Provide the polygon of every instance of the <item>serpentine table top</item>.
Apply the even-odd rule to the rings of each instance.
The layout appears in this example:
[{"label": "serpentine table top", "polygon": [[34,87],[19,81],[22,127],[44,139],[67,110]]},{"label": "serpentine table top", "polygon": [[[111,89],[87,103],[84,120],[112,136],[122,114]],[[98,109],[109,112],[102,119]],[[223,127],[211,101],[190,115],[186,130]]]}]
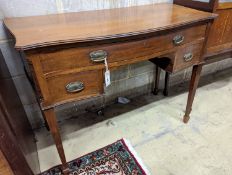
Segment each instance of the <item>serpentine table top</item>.
[{"label": "serpentine table top", "polygon": [[23,50],[39,47],[69,43],[83,42],[88,41],[95,40],[110,39],[154,32],[172,28],[210,19],[215,18],[215,14],[200,11],[169,3],[162,4],[155,4],[151,5],[137,6],[126,8],[111,9],[79,12],[72,13],[54,14],[50,15],[27,17],[5,18],[4,23],[14,36],[16,39],[16,49]]}]

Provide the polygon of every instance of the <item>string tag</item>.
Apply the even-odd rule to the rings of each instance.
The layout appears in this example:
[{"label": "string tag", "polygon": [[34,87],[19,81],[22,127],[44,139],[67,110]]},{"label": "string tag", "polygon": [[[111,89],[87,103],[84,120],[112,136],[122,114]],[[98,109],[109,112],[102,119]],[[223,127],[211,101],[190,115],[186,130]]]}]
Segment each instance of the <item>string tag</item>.
[{"label": "string tag", "polygon": [[105,86],[108,87],[111,83],[110,76],[110,72],[108,66],[107,60],[105,57],[105,69],[106,67],[105,76]]}]

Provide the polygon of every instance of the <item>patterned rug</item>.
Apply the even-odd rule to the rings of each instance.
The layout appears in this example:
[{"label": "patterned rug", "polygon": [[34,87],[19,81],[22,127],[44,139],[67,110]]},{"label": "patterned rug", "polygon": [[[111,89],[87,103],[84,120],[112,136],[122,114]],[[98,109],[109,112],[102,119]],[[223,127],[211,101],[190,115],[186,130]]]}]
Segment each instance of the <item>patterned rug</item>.
[{"label": "patterned rug", "polygon": [[[141,160],[136,153],[128,141],[124,139],[122,139],[112,144],[93,152],[88,154],[69,162],[70,175],[149,175],[148,171],[144,166]],[[62,175],[61,164],[48,170],[39,175]]]}]

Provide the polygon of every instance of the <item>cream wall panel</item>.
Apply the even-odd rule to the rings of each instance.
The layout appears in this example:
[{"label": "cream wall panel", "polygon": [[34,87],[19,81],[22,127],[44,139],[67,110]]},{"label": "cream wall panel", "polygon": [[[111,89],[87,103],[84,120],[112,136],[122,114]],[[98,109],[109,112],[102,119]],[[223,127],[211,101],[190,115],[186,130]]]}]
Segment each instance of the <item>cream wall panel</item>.
[{"label": "cream wall panel", "polygon": [[172,2],[172,0],[57,0],[58,7],[58,11],[61,12],[72,12],[81,11],[92,10],[103,9],[116,8],[133,6],[140,5],[153,4],[157,3],[161,3]]}]

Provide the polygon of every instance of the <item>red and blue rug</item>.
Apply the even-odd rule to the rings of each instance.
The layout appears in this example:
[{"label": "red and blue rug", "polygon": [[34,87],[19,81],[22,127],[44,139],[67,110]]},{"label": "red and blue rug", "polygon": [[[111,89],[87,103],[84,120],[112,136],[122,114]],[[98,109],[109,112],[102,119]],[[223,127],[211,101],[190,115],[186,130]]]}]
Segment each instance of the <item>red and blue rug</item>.
[{"label": "red and blue rug", "polygon": [[[70,175],[147,175],[149,174],[147,170],[128,141],[124,139],[118,141],[105,147],[88,154],[69,162]],[[61,164],[48,170],[39,175],[62,175]]]}]

